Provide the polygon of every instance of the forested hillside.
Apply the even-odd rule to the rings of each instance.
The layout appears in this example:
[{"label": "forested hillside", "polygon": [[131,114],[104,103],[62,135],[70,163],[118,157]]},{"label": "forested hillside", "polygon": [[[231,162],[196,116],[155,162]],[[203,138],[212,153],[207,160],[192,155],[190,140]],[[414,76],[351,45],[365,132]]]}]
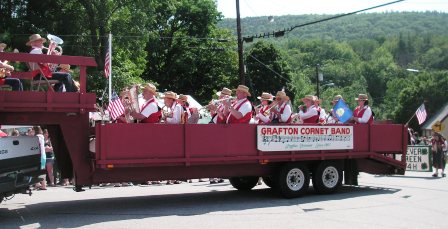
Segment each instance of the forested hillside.
[{"label": "forested hillside", "polygon": [[[295,37],[302,39],[318,38],[325,39],[331,39],[341,41],[345,41],[357,39],[379,39],[401,34],[423,35],[427,34],[444,35],[448,35],[448,14],[444,13],[430,12],[391,12],[389,13],[369,13],[353,15],[312,25],[302,27],[298,28],[287,34],[287,38]],[[259,35],[268,32],[286,29],[292,26],[298,25],[330,17],[335,15],[288,15],[275,17],[273,22],[269,22],[267,17],[251,17],[242,19],[242,35],[245,36]],[[235,19],[224,19],[218,23],[218,27],[230,29],[236,35],[236,23]]]},{"label": "forested hillside", "polygon": [[[287,90],[291,92],[295,104],[300,104],[300,98],[307,94],[316,94],[316,70],[324,75],[319,92],[324,101],[323,106],[329,109],[331,100],[335,94],[341,94],[352,107],[356,106],[354,99],[359,93],[367,93],[370,97],[370,102],[376,114],[376,119],[389,119],[405,124],[420,104],[425,102],[429,115],[433,114],[448,101],[448,24],[448,14],[429,12],[424,13],[385,13],[361,14],[298,28],[280,38],[255,39],[251,42],[245,42],[247,77],[257,92],[266,88],[270,90],[286,85]],[[276,16],[274,23],[268,22],[267,17],[249,18],[242,19],[242,30],[245,37],[274,31],[328,17],[329,15]],[[235,32],[235,19],[224,19],[218,25]],[[419,128],[414,118],[410,123],[413,128]]]}]

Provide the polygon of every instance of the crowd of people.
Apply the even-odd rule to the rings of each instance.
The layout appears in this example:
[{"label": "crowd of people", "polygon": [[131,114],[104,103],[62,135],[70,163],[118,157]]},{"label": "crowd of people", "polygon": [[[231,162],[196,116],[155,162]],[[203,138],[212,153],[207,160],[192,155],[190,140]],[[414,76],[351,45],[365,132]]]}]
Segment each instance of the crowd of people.
[{"label": "crowd of people", "polygon": [[[225,87],[217,93],[219,99],[210,101],[204,108],[210,111],[211,117],[210,123],[219,124],[225,124],[248,123],[257,124],[280,123],[330,124],[341,123],[333,109],[327,113],[320,105],[322,100],[313,95],[308,95],[300,100],[305,104],[298,107],[298,112],[294,114],[289,96],[283,91],[278,91],[274,97],[271,93],[264,92],[256,98],[261,102],[258,106],[253,106],[252,102],[247,98],[251,96],[249,88],[244,85],[239,85],[236,89],[232,90]],[[150,83],[148,83],[142,86],[142,94],[144,101],[139,110],[135,109],[128,88],[120,93],[120,97],[125,109],[124,113],[118,118],[116,122],[121,123],[155,123],[178,124],[197,123],[199,119],[198,109],[189,107],[188,97],[182,94],[178,96],[174,91],[166,91],[161,97],[163,100],[164,105],[160,108],[156,97],[158,94],[156,86]],[[359,103],[349,121],[353,123],[363,123],[372,124],[374,120],[374,115],[369,105],[369,100],[367,94],[359,94],[358,98],[354,98]],[[343,100],[342,95],[336,95],[331,103],[335,105],[339,100]],[[237,96],[232,96],[233,90]]]}]

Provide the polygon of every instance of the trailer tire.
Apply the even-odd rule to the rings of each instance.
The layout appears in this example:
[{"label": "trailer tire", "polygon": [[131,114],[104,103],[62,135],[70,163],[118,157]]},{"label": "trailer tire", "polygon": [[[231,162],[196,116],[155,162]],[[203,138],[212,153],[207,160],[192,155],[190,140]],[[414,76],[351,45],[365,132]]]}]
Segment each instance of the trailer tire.
[{"label": "trailer tire", "polygon": [[255,187],[258,181],[259,177],[233,177],[229,179],[229,180],[232,186],[236,189],[242,191],[248,191]]},{"label": "trailer tire", "polygon": [[313,180],[312,178],[313,188],[320,194],[328,194],[336,192],[342,184],[343,177],[342,170],[336,163],[330,162],[321,162],[318,166],[313,174]]},{"label": "trailer tire", "polygon": [[301,196],[306,193],[309,187],[310,175],[307,166],[300,164],[288,164],[283,167],[280,172],[278,176],[278,187],[280,194],[286,198],[295,198]]}]

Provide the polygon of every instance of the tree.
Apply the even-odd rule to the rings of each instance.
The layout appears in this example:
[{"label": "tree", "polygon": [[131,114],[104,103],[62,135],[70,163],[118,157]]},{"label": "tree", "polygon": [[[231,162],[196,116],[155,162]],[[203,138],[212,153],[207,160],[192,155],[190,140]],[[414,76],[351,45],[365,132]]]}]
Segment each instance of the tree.
[{"label": "tree", "polygon": [[217,10],[215,0],[186,0],[172,1],[158,1],[154,4],[155,18],[149,29],[150,31],[146,47],[147,55],[147,63],[146,70],[142,77],[146,80],[153,80],[159,83],[161,89],[172,90],[179,93],[192,94],[203,103],[210,99],[214,90],[218,90],[223,86],[231,87],[236,81],[236,52],[232,49],[235,44],[234,40],[229,39],[230,33],[221,29],[216,28],[216,23],[221,19],[221,15]]},{"label": "tree", "polygon": [[291,81],[291,72],[284,56],[287,55],[274,45],[263,41],[259,41],[253,45],[246,55],[246,60],[247,72],[246,77],[248,80],[248,85],[252,92],[254,98],[264,92],[275,93],[285,87],[287,93],[292,100],[295,97],[290,93],[288,93],[291,89],[287,87]]}]

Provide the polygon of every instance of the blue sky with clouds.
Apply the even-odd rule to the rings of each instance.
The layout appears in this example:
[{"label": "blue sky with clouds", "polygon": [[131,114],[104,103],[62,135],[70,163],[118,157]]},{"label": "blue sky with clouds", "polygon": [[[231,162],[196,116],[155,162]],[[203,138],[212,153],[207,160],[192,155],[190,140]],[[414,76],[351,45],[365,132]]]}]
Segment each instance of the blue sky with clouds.
[{"label": "blue sky with clouds", "polygon": [[[394,1],[392,0],[240,0],[240,11],[241,17],[269,16],[309,14],[335,14],[346,13]],[[402,11],[431,11],[448,12],[448,0],[408,0],[391,5],[366,12]],[[235,0],[217,0],[218,4],[218,10],[227,18],[236,18],[236,9]]]}]

